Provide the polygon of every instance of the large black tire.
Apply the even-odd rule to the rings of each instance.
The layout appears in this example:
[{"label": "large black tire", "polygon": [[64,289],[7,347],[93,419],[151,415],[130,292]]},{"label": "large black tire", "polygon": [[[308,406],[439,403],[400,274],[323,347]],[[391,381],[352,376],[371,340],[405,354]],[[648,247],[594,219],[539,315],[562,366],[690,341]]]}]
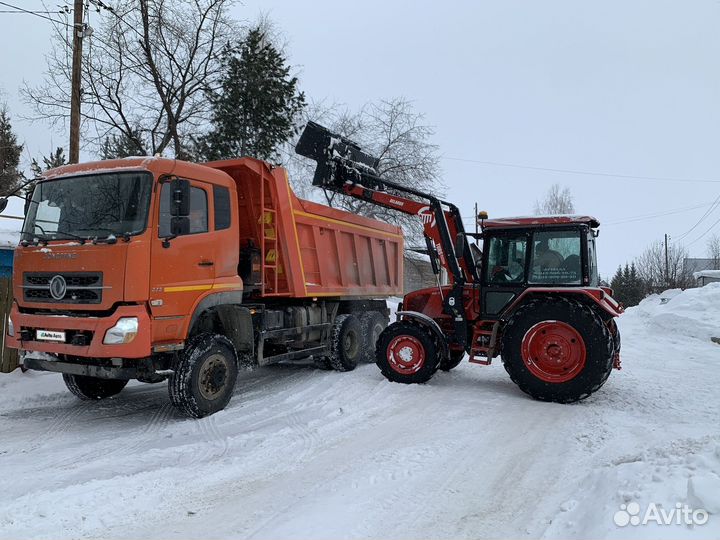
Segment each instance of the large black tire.
[{"label": "large black tire", "polygon": [[381,334],[376,347],[376,363],[385,377],[391,381],[408,384],[427,382],[437,371],[439,364],[438,345],[435,338],[429,330],[419,325],[406,321],[398,321],[387,327]]},{"label": "large black tire", "polygon": [[169,381],[169,394],[172,404],[187,417],[202,418],[224,409],[231,399],[239,371],[237,353],[231,341],[223,335],[204,333],[191,338],[182,352],[178,354],[173,365],[173,372]]},{"label": "large black tire", "polygon": [[502,340],[502,361],[512,380],[526,393],[535,399],[561,403],[570,403],[586,398],[599,389],[606,381],[613,367],[613,339],[607,326],[595,309],[574,299],[562,297],[546,297],[532,300],[515,312],[505,327]]},{"label": "large black tire", "polygon": [[388,324],[388,318],[377,311],[369,311],[360,315],[360,319],[363,342],[363,347],[361,357],[361,361],[368,363],[375,363],[375,352],[377,341],[380,335]]},{"label": "large black tire", "polygon": [[101,400],[119,394],[127,384],[129,380],[113,379],[105,379],[87,376],[63,374],[63,379],[65,384],[72,394],[83,400]]},{"label": "large black tire", "polygon": [[331,332],[331,348],[329,360],[331,365],[335,370],[343,372],[347,371],[351,371],[356,368],[362,353],[362,342],[361,325],[359,319],[355,316],[351,314],[344,314],[336,316]]},{"label": "large black tire", "polygon": [[463,359],[465,355],[465,351],[455,351],[451,350],[448,358],[443,358],[440,362],[439,369],[443,371],[449,371],[453,369],[459,365]]}]

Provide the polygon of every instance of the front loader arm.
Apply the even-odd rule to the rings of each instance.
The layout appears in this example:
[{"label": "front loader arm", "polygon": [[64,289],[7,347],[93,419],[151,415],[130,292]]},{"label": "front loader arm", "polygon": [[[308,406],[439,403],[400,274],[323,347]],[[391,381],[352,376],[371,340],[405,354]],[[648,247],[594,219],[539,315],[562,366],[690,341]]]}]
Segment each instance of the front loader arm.
[{"label": "front loader arm", "polygon": [[[455,330],[454,340],[464,347],[467,340],[467,316],[464,308],[463,293],[465,283],[477,283],[479,279],[473,258],[465,238],[465,232],[459,211],[456,206],[433,196],[384,179],[377,174],[378,160],[360,149],[356,144],[309,121],[295,149],[298,154],[314,159],[317,163],[313,184],[326,189],[407,214],[417,216],[422,220],[424,236],[435,253],[430,253],[448,273],[453,285],[450,293],[444,300],[444,312],[453,318]],[[457,241],[458,237],[462,239],[461,245]]]}]

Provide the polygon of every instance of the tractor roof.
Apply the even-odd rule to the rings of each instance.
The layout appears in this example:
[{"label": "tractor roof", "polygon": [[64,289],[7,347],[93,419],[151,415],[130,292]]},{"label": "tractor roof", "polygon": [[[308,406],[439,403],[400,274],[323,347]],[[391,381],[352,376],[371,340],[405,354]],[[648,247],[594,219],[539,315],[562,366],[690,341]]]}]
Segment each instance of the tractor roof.
[{"label": "tractor roof", "polygon": [[556,226],[578,224],[585,224],[593,228],[600,226],[599,220],[591,216],[583,215],[548,215],[546,216],[523,216],[493,219],[487,219],[482,222],[483,229],[508,228],[527,228]]}]

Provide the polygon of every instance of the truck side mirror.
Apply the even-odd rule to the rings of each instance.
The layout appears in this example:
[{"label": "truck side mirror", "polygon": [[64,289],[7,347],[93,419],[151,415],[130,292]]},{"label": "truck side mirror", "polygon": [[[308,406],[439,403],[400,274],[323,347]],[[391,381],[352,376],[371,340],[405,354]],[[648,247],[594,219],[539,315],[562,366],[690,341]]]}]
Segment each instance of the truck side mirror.
[{"label": "truck side mirror", "polygon": [[190,221],[189,217],[185,216],[173,216],[170,223],[171,235],[174,237],[189,234],[190,230]]},{"label": "truck side mirror", "polygon": [[186,217],[190,215],[190,181],[176,178],[171,181],[171,193],[172,197],[171,202],[171,215],[175,217]]},{"label": "truck side mirror", "polygon": [[4,197],[0,199],[0,213],[2,213],[7,207],[8,203],[8,199]]}]

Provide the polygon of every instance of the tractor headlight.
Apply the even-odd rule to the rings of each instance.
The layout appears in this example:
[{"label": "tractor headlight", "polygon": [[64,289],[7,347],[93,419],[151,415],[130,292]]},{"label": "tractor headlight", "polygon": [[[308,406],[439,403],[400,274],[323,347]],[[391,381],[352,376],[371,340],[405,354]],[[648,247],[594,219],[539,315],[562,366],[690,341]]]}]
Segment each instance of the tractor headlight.
[{"label": "tractor headlight", "polygon": [[15,333],[14,325],[11,317],[8,317],[7,330],[7,335],[11,337],[14,337]]},{"label": "tractor headlight", "polygon": [[124,317],[119,319],[115,325],[106,332],[103,343],[106,344],[124,344],[132,342],[138,332],[138,319],[135,317]]}]

